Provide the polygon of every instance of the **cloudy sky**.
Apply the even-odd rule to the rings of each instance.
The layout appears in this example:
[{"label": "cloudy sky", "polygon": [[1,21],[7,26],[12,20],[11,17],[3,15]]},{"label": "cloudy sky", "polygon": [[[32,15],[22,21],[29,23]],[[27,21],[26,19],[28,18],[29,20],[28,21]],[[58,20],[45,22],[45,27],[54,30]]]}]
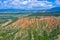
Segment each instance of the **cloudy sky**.
[{"label": "cloudy sky", "polygon": [[50,9],[54,7],[60,7],[60,0],[0,0],[0,9],[24,9],[28,10],[35,9],[33,10],[38,9],[40,10],[45,9]]}]

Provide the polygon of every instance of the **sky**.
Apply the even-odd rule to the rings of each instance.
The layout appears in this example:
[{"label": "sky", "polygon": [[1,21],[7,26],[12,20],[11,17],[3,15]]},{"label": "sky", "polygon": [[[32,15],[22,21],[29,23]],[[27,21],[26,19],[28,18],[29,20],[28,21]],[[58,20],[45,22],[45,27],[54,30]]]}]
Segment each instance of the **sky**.
[{"label": "sky", "polygon": [[50,9],[56,7],[60,7],[60,0],[0,0],[0,9],[20,9],[33,10],[39,10],[46,9]]}]

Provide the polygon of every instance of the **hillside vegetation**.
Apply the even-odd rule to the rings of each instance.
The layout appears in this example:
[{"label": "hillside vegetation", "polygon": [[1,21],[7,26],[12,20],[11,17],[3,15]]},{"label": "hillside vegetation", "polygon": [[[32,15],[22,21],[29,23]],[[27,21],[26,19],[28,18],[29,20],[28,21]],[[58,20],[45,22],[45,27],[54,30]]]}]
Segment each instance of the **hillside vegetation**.
[{"label": "hillside vegetation", "polygon": [[[11,20],[2,24],[0,26],[0,40],[60,40],[60,19],[59,19],[56,17],[52,17],[46,16],[48,17],[40,16],[35,17],[37,16],[28,16],[30,17],[26,17],[20,18],[14,21],[12,19],[12,21]],[[9,23],[10,21],[11,21],[11,23]],[[7,24],[6,25],[6,23],[7,23]],[[3,26],[2,27],[2,25],[3,25]]]}]

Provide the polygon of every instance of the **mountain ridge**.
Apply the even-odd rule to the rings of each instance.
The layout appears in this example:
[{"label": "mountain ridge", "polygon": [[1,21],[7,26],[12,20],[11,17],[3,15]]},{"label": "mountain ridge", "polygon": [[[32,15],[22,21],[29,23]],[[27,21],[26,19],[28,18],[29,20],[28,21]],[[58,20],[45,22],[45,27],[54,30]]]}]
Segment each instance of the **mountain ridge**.
[{"label": "mountain ridge", "polygon": [[5,13],[3,12],[9,13],[9,12],[13,13],[17,12],[15,13],[24,12],[22,13],[27,12],[28,12],[28,11],[32,13],[33,12],[60,12],[60,7],[54,7],[54,8],[42,10],[32,10],[28,9],[30,10],[20,9],[0,9],[0,13]]}]

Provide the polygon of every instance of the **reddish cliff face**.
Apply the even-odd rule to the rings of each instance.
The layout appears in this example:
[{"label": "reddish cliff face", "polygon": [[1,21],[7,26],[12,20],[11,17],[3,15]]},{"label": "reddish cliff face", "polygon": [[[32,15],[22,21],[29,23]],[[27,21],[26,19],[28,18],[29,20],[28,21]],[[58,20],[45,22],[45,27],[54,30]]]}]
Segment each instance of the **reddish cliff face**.
[{"label": "reddish cliff face", "polygon": [[43,17],[39,18],[31,18],[31,19],[28,17],[24,18],[22,18],[17,20],[17,21],[12,24],[12,26],[18,27],[25,28],[32,24],[33,24],[38,27],[40,21],[41,22],[45,22],[46,23],[46,27],[51,28],[51,26],[57,23],[57,20],[56,19],[52,17],[48,17],[42,18]]},{"label": "reddish cliff face", "polygon": [[55,18],[51,17],[47,17],[45,18],[40,18],[40,22],[41,21],[46,23],[46,28],[47,26],[48,30],[50,30],[55,26],[52,26],[57,24],[57,20]]}]

